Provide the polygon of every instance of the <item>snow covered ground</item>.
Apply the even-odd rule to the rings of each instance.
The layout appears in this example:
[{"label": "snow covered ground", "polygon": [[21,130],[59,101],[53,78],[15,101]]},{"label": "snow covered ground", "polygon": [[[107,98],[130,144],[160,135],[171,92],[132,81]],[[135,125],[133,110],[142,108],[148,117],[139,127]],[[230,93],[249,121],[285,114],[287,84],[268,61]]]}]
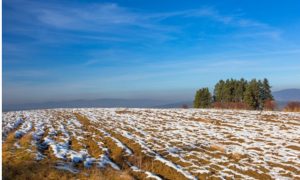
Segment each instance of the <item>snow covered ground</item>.
[{"label": "snow covered ground", "polygon": [[[59,109],[11,112],[3,113],[3,144],[9,134],[14,133],[16,141],[15,148],[20,148],[18,142],[25,134],[32,134],[32,146],[29,150],[35,155],[37,161],[42,161],[52,155],[56,160],[54,168],[77,174],[81,169],[75,164],[82,164],[83,168],[96,167],[100,169],[111,168],[118,171],[128,170],[133,174],[142,172],[144,178],[155,179],[207,179],[211,178],[222,179],[300,179],[300,113],[270,112],[190,109],[133,109],[113,108],[109,109],[101,108],[95,109]],[[84,117],[85,121],[78,117]],[[117,154],[119,148],[121,153]]]}]

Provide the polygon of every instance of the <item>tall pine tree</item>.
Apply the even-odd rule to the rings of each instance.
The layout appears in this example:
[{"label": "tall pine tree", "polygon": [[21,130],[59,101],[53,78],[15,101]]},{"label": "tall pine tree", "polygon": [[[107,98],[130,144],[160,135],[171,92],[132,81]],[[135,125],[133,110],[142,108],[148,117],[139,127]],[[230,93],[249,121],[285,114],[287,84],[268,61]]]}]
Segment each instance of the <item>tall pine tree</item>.
[{"label": "tall pine tree", "polygon": [[207,108],[211,106],[212,98],[211,93],[210,93],[208,88],[201,88],[203,89],[199,89],[196,93],[194,101],[194,108]]},{"label": "tall pine tree", "polygon": [[262,86],[264,94],[263,95],[263,99],[266,100],[274,100],[271,90],[271,85],[270,87],[268,79],[264,78]]},{"label": "tall pine tree", "polygon": [[245,92],[244,100],[247,105],[252,109],[259,109],[260,105],[260,91],[259,82],[255,79],[254,79],[250,81],[247,86]]},{"label": "tall pine tree", "polygon": [[221,80],[215,85],[214,92],[214,100],[217,102],[223,102],[224,100],[224,92],[225,86],[224,88],[225,82],[222,80]]}]

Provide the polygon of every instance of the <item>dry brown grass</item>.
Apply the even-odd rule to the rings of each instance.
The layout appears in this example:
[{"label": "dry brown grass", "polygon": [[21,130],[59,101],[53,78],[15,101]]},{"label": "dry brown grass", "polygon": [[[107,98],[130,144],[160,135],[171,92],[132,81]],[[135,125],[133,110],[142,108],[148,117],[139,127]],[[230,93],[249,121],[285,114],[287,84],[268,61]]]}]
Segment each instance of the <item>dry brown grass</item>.
[{"label": "dry brown grass", "polygon": [[78,119],[83,126],[83,128],[82,126],[83,130],[88,130],[90,125],[92,124],[90,122],[88,118],[87,120],[87,118],[83,116],[78,113],[74,113],[75,117],[76,115],[77,121]]},{"label": "dry brown grass", "polygon": [[296,168],[296,164],[281,164],[273,162],[269,162],[271,161],[267,162],[270,166],[274,167],[278,167],[289,171],[294,172],[298,174],[300,174],[300,171]]},{"label": "dry brown grass", "polygon": [[192,165],[192,163],[184,162],[179,159],[181,158],[170,156],[172,155],[167,155],[169,156],[165,156],[166,159],[177,164],[178,165],[180,165],[182,167],[188,167]]},{"label": "dry brown grass", "polygon": [[34,161],[34,157],[31,154],[22,152],[21,154],[17,153],[15,153],[16,158],[11,157],[7,156],[7,154],[3,156],[3,179],[12,179],[10,180],[19,179],[68,179],[72,178],[72,174],[67,173],[54,169],[53,164],[53,163],[45,160],[41,161],[38,162]]},{"label": "dry brown grass", "polygon": [[237,161],[238,161],[242,159],[247,157],[248,156],[238,153],[235,152],[231,154],[230,153],[230,157]]},{"label": "dry brown grass", "polygon": [[[26,179],[30,180],[35,179],[39,180],[46,179],[60,180],[60,179],[64,180],[73,179],[81,179],[104,180],[120,180],[118,179],[131,180],[135,178],[131,175],[126,171],[118,171],[108,168],[104,169],[100,169],[95,167],[88,169],[81,169],[81,173],[75,174],[54,168],[55,162],[48,160],[43,160],[38,162],[34,161],[31,157],[27,155],[23,155],[21,159],[15,160],[9,162],[5,161],[3,168],[3,179],[12,180],[18,179],[22,180]],[[18,154],[19,158],[22,156]]]},{"label": "dry brown grass", "polygon": [[97,143],[93,140],[85,140],[84,143],[85,144],[88,151],[91,155],[91,156],[95,157],[99,157],[102,153],[102,150]]},{"label": "dry brown grass", "polygon": [[[146,179],[146,177],[145,173],[141,172],[132,171],[128,165],[127,162],[129,162],[134,165],[142,169],[147,170],[151,170],[148,168],[144,168],[150,166],[149,164],[150,160],[148,159],[151,159],[151,167],[154,168],[154,163],[152,163],[153,159],[141,153],[142,148],[141,150],[140,146],[135,143],[128,147],[134,150],[134,156],[129,157],[124,155],[123,149],[117,146],[115,142],[109,137],[105,136],[100,132],[94,128],[89,120],[85,117],[77,113],[75,113],[75,114],[77,118],[85,127],[89,132],[92,132],[101,137],[103,137],[102,141],[103,141],[106,146],[108,147],[112,160],[121,167],[122,171],[120,172],[127,172],[126,175],[131,177],[127,179],[133,178],[140,179]],[[112,132],[107,130],[107,132],[112,133],[113,136],[121,141],[126,145],[128,145],[129,141],[119,135],[117,135]],[[134,147],[134,149],[131,148]]]},{"label": "dry brown grass", "polygon": [[222,103],[220,102],[216,102],[212,104],[212,107],[218,109],[250,109],[250,108],[246,103],[238,102],[226,102]]},{"label": "dry brown grass", "polygon": [[28,147],[31,145],[32,135],[30,132],[26,134],[21,138],[18,140],[20,141],[18,141],[21,146]]},{"label": "dry brown grass", "polygon": [[211,121],[207,119],[200,118],[196,118],[192,117],[191,119],[190,117],[190,120],[204,123],[211,123]]},{"label": "dry brown grass", "polygon": [[211,150],[215,151],[219,151],[223,153],[225,153],[225,147],[220,145],[214,145],[216,144],[210,146]]},{"label": "dry brown grass", "polygon": [[[115,142],[110,138],[103,135],[105,134],[103,134],[94,128],[89,120],[85,117],[77,113],[75,113],[76,118],[80,121],[86,131],[93,133],[100,137],[103,137],[104,144],[108,146],[108,147],[111,152],[113,160],[119,163],[123,164],[124,163],[122,159],[122,152],[123,150],[115,144]],[[84,141],[84,142],[87,146],[88,152],[96,156],[93,157],[97,157],[102,154],[102,152],[98,145],[97,145],[95,141],[91,140],[93,139],[91,138],[86,137]]]},{"label": "dry brown grass", "polygon": [[78,151],[82,149],[83,148],[83,144],[82,146],[77,139],[73,137],[71,139],[71,148],[76,151]]},{"label": "dry brown grass", "polygon": [[[100,140],[99,138],[93,139],[93,138],[86,135],[84,135],[84,141],[83,139],[82,143],[85,144],[88,151],[93,157],[98,157],[102,154],[102,150],[99,146],[96,141],[97,139]],[[98,137],[103,137],[103,133],[102,135],[99,131],[95,130],[90,121],[85,117],[77,113],[73,113],[83,126],[82,127],[83,130],[91,133],[94,134],[98,135]]]},{"label": "dry brown grass", "polygon": [[228,168],[235,171],[240,173],[251,177],[255,179],[271,180],[272,180],[271,176],[265,173],[260,173],[256,171],[250,170],[242,170],[238,168],[235,166],[228,166]]},{"label": "dry brown grass", "polygon": [[[100,132],[91,124],[90,120],[83,116],[77,113],[74,113],[76,117],[81,123],[84,126],[85,130],[91,132],[95,134],[99,137],[102,137],[101,141],[108,147],[110,155],[113,161],[122,169],[121,173],[128,172],[125,174],[130,175],[131,179],[134,175],[135,178],[136,176],[140,177],[143,176],[138,173],[135,173],[130,170],[128,165],[125,160],[123,149],[122,149],[116,145],[116,144],[110,137],[106,136]],[[91,140],[91,138],[85,138],[84,142],[87,146],[89,153],[95,157],[98,157],[102,152],[98,145],[97,145],[95,141]],[[124,179],[125,177],[123,173]]]},{"label": "dry brown grass", "polygon": [[133,114],[133,112],[132,111],[124,110],[116,110],[115,113],[120,114]]},{"label": "dry brown grass", "polygon": [[289,102],[284,108],[283,110],[287,112],[300,112],[300,102]]},{"label": "dry brown grass", "polygon": [[102,153],[103,155],[102,150],[96,142],[96,139],[92,138],[88,136],[84,135],[84,139],[83,139],[80,141],[73,137],[71,139],[71,149],[76,150],[74,151],[79,151],[83,149],[87,149],[90,155],[94,157],[99,157]]},{"label": "dry brown grass", "polygon": [[286,147],[288,148],[299,151],[300,153],[300,147],[299,146],[291,145]]},{"label": "dry brown grass", "polygon": [[142,150],[141,146],[132,140],[110,131],[110,133],[121,141],[127,146],[134,151],[134,156],[132,156],[128,157],[128,161],[141,169],[149,171],[159,175],[164,178],[167,179],[172,179],[177,180],[186,179],[186,177],[172,168],[159,161],[155,160],[155,158],[146,154],[142,152]]},{"label": "dry brown grass", "polygon": [[117,171],[110,168],[108,168],[104,170],[102,170],[98,168],[93,168],[85,170],[84,169],[84,173],[81,173],[78,178],[82,179],[99,180],[121,180],[119,179],[126,180],[134,180],[134,178],[130,173],[129,171]]},{"label": "dry brown grass", "polygon": [[[96,122],[91,121],[83,115],[79,113],[74,113],[82,125],[83,133],[79,135],[84,138],[76,139],[76,134],[71,135],[71,149],[76,150],[86,149],[91,156],[98,158],[103,152],[102,147],[108,149],[108,157],[122,169],[119,171],[115,170],[108,166],[102,169],[98,168],[94,165],[90,168],[84,168],[82,163],[73,166],[82,172],[74,174],[64,170],[59,170],[54,167],[58,159],[55,157],[50,149],[45,150],[46,159],[36,162],[31,152],[24,152],[24,148],[30,148],[33,152],[37,151],[31,145],[31,135],[28,133],[21,138],[16,140],[12,133],[7,137],[7,141],[3,145],[4,153],[4,177],[7,179],[111,179],[146,179],[145,171],[149,171],[165,179],[187,179],[183,175],[160,161],[156,160],[154,155],[144,150],[137,140],[127,138],[119,131],[113,128],[119,128],[138,137],[144,137],[144,135],[129,126],[127,127],[119,126],[121,122],[107,123],[107,119]],[[239,146],[246,143],[244,139],[229,132],[224,132],[224,141],[220,141],[215,137],[206,138],[206,134],[197,137],[216,143],[210,146],[200,142],[196,141],[195,146],[191,147],[177,141],[168,142],[173,139],[180,138],[180,135],[176,134],[170,138],[160,134],[155,134],[160,129],[149,126],[142,130],[155,135],[156,139],[148,140],[147,137],[141,139],[147,143],[148,147],[155,151],[167,160],[183,167],[186,171],[191,173],[196,177],[200,179],[219,179],[221,171],[228,175],[227,179],[233,179],[228,176],[233,175],[235,179],[241,179],[248,176],[258,179],[271,179],[270,168],[275,167],[282,168],[280,175],[292,178],[293,172],[300,173],[296,168],[297,164],[284,162],[268,163],[268,167],[259,167],[261,164],[254,169],[240,168],[240,166],[247,167],[252,167],[255,162],[250,156],[226,151],[226,147],[232,145]],[[246,124],[245,127],[239,127],[234,124],[238,119],[227,122],[220,119],[216,120],[209,118],[192,118],[189,116],[184,119],[200,122],[207,125],[217,131],[225,127],[233,128],[233,130],[242,130],[242,128],[256,128],[256,126]],[[182,150],[182,152],[196,152],[186,156],[182,155],[183,161],[178,158],[172,156],[163,148],[156,148],[156,144],[160,147],[167,147],[163,142],[167,142],[170,148],[170,144]],[[278,122],[279,116],[275,114],[254,114],[254,116],[266,122],[271,122],[279,126]],[[114,138],[116,138],[133,151],[133,155],[127,155],[122,148],[118,147]],[[266,151],[264,147],[252,147],[245,150],[256,150],[260,157]],[[126,109],[116,113],[118,118],[125,114],[135,114],[135,111],[130,111]],[[168,127],[166,121],[160,122],[165,127],[161,128],[164,131],[177,130],[173,127]],[[283,144],[283,148],[288,148],[294,150],[300,151],[300,147],[293,145]],[[215,163],[212,159],[219,159],[225,157],[229,161]],[[293,119],[287,119],[286,124],[279,128],[285,128],[290,123],[295,123]],[[130,169],[131,164],[142,170],[138,172]],[[265,142],[264,137],[258,137],[252,141],[258,141]],[[22,147],[22,151],[13,145],[17,141]],[[192,171],[202,166],[208,171]],[[142,119],[147,120],[147,114],[143,113]],[[263,136],[272,137],[271,133],[267,132]],[[106,135],[100,129],[109,133],[112,137]],[[265,144],[274,146],[274,143],[269,142]],[[58,119],[65,123],[65,118]],[[271,154],[275,156],[279,156],[277,153]],[[75,130],[69,127],[68,131]],[[257,129],[257,131],[263,131],[263,129]],[[101,142],[100,148],[97,142]],[[161,114],[156,117],[162,118]],[[225,114],[224,117],[231,117]],[[64,116],[62,112],[59,116]],[[180,116],[174,115],[178,119]]]},{"label": "dry brown grass", "polygon": [[264,114],[260,116],[261,118],[260,119],[264,121],[277,123],[281,123],[280,119],[279,121],[278,119],[279,119],[278,115],[272,115]]},{"label": "dry brown grass", "polygon": [[[75,174],[62,170],[56,169],[55,167],[57,160],[49,151],[50,150],[45,150],[44,154],[48,156],[40,161],[36,161],[35,158],[36,149],[31,147],[32,134],[30,133],[25,134],[22,138],[16,140],[13,130],[7,137],[6,141],[2,145],[2,151],[3,179],[10,180],[22,180],[26,179],[30,180],[35,179],[39,180],[46,179],[60,180],[79,179],[106,180],[108,179],[113,180],[120,180],[118,179],[130,180],[134,179],[134,175],[133,177],[128,170],[118,171],[114,170],[110,168],[100,169],[96,167],[85,169],[81,166],[77,166],[82,172]],[[90,140],[85,142],[90,153],[97,157],[101,153],[102,153],[95,141]],[[77,141],[73,139],[72,148],[79,149],[82,147]],[[81,122],[84,123],[85,127],[89,127],[89,122],[83,119]],[[13,145],[16,141],[20,144],[21,148],[17,148]]]},{"label": "dry brown grass", "polygon": [[[159,175],[167,179],[175,179],[173,180],[182,179],[187,179],[180,173],[179,173],[174,169],[166,165],[161,162],[156,160],[152,157],[143,153],[140,145],[133,141],[111,131],[105,130],[108,132],[127,146],[134,151],[134,156],[124,156],[123,151],[120,147],[118,147],[112,139],[108,137],[104,137],[104,141],[110,151],[112,159],[122,168],[122,171],[129,171],[131,175],[139,179],[144,179],[146,174],[130,171],[129,167],[126,162],[127,161],[141,169],[149,171]],[[91,127],[86,129],[97,134],[103,137],[103,134],[92,128],[91,123],[87,118],[79,114],[75,114],[77,118],[85,127]],[[127,112],[121,112],[124,113],[129,113]]]}]

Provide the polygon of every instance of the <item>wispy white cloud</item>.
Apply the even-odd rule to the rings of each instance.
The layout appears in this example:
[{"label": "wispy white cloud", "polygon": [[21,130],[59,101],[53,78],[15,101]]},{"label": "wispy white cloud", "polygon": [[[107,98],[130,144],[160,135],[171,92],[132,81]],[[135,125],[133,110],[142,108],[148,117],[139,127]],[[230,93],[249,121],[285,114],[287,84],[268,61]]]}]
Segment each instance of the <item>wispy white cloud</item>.
[{"label": "wispy white cloud", "polygon": [[[53,42],[56,38],[61,41],[68,40],[74,41],[74,37],[69,37],[73,32],[69,31],[81,32],[76,34],[75,39],[90,39],[102,41],[138,41],[141,39],[146,39],[154,41],[165,41],[172,40],[183,32],[181,25],[169,25],[161,20],[178,17],[185,18],[206,18],[220,23],[226,25],[235,26],[241,28],[246,28],[253,27],[263,29],[271,28],[269,25],[255,20],[249,19],[233,14],[223,14],[216,9],[211,7],[204,7],[196,9],[189,9],[181,11],[159,12],[143,12],[142,10],[126,8],[114,3],[108,3],[72,4],[63,4],[65,3],[56,4],[48,2],[38,2],[15,0],[10,1],[4,1],[5,5],[21,13],[23,17],[18,16],[5,18],[13,18],[14,23],[19,22],[23,24],[26,23],[30,24],[31,29],[22,29],[22,27],[4,27],[4,32],[11,32],[22,33],[28,35],[32,34],[35,38],[46,39]],[[39,33],[31,33],[27,31],[34,31],[39,28]],[[269,34],[277,37],[281,34]],[[94,31],[95,35],[89,35]],[[47,33],[41,33],[43,30]],[[60,30],[60,34],[56,31]]]},{"label": "wispy white cloud", "polygon": [[236,34],[232,36],[236,38],[241,38],[245,39],[246,38],[250,39],[257,38],[266,38],[274,40],[280,40],[281,38],[282,32],[280,30],[276,29],[270,29],[268,30],[264,30],[246,32],[236,33]]},{"label": "wispy white cloud", "polygon": [[58,6],[48,8],[32,10],[34,14],[35,12],[38,16],[38,19],[43,23],[59,28],[68,29],[85,29],[85,30],[89,29],[92,31],[101,31],[109,25],[129,25],[133,24],[138,25],[136,15],[131,13],[127,10],[121,7],[116,4],[97,4],[93,5],[86,5],[79,7],[71,7],[67,8]]},{"label": "wispy white cloud", "polygon": [[271,26],[268,24],[251,19],[246,18],[236,14],[225,14],[221,13],[216,9],[212,7],[201,7],[203,8],[193,9],[189,9],[181,11],[180,11],[153,13],[145,16],[143,17],[150,18],[161,20],[174,17],[179,17],[192,18],[190,17],[197,18],[208,18],[214,21],[219,22],[226,25],[232,25],[242,27],[248,27],[267,28]]},{"label": "wispy white cloud", "polygon": [[[32,38],[40,41],[49,43],[53,42],[58,43],[71,42],[85,40],[90,40],[102,42],[123,42],[128,41],[132,42],[152,39],[154,41],[163,41],[171,39],[169,32],[176,32],[179,28],[154,22],[144,18],[142,14],[131,9],[125,8],[113,3],[76,4],[57,4],[46,2],[37,2],[27,1],[14,0],[10,1],[5,1],[4,4],[13,10],[5,14],[4,22],[11,22],[11,24],[7,23],[3,31],[6,33],[14,33],[32,37]],[[12,16],[6,16],[14,14],[10,12],[14,12],[18,15]]]}]

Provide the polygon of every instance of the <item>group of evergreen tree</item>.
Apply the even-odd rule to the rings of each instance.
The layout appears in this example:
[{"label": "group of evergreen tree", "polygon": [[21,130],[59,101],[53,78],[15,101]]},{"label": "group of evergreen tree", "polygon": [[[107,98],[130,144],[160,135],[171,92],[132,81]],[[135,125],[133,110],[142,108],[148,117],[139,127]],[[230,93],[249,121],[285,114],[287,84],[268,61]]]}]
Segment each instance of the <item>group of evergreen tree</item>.
[{"label": "group of evergreen tree", "polygon": [[261,80],[252,79],[251,81],[248,81],[242,78],[243,79],[237,80],[233,79],[221,80],[216,84],[213,93],[213,97],[207,88],[199,89],[196,93],[194,101],[194,108],[206,108],[211,107],[212,104],[218,104],[223,107],[229,104],[238,104],[242,107],[246,107],[250,109],[260,110],[264,109],[265,104],[269,101],[273,101],[273,97],[271,91],[271,87],[268,80],[266,78],[261,81]]}]

